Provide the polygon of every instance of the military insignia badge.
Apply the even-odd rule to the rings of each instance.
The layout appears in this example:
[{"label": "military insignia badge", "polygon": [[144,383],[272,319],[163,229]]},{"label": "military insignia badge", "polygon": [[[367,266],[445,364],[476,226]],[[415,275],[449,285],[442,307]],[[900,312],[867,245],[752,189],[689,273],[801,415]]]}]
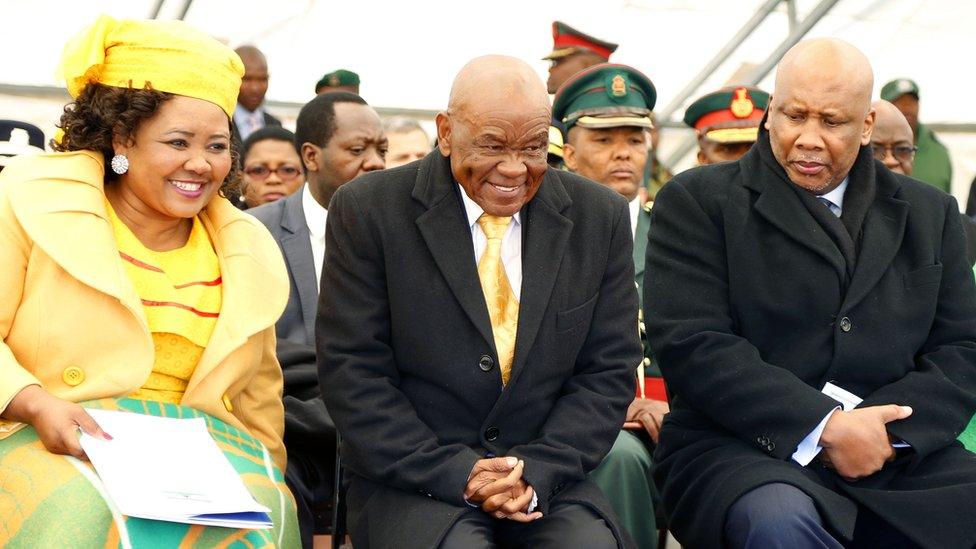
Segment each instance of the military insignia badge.
[{"label": "military insignia badge", "polygon": [[730,104],[730,110],[736,118],[747,118],[752,114],[755,108],[753,101],[748,95],[747,89],[743,87],[739,87],[734,90],[733,94],[733,98]]},{"label": "military insignia badge", "polygon": [[336,87],[340,86],[341,82],[340,77],[336,74],[334,74],[330,76],[329,81],[329,85],[332,87]]},{"label": "military insignia badge", "polygon": [[626,82],[624,78],[621,74],[617,74],[612,78],[611,83],[611,93],[613,97],[624,97],[627,93],[627,89]]}]

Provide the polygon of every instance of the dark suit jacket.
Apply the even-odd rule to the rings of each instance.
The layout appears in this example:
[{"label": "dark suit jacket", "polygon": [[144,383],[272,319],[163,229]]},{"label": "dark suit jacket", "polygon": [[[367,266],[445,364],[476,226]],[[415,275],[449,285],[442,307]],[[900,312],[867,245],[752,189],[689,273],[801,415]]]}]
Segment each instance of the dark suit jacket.
[{"label": "dark suit jacket", "polygon": [[276,335],[279,340],[283,339],[312,346],[315,345],[314,322],[319,290],[316,277],[309,232],[302,205],[303,188],[283,199],[262,205],[247,211],[266,226],[280,247],[288,269],[290,284],[289,300],[285,310],[276,324]]},{"label": "dark suit jacket", "polygon": [[515,357],[510,381],[503,391],[487,308],[479,283],[470,230],[448,160],[436,150],[422,160],[398,168],[366,174],[338,189],[330,205],[325,264],[317,327],[319,367],[323,396],[343,438],[343,460],[349,471],[349,527],[357,547],[433,547],[461,514],[474,511],[461,496],[475,461],[490,455],[513,455],[525,460],[524,476],[539,495],[539,509],[545,514],[556,501],[571,501],[590,506],[605,518],[619,540],[621,536],[606,498],[587,476],[609,450],[634,393],[633,369],[641,357],[635,325],[637,303],[627,202],[612,191],[567,172],[549,170],[536,196],[523,209],[522,291]]},{"label": "dark suit jacket", "polygon": [[[831,528],[843,536],[852,535],[857,503],[865,505],[924,547],[972,547],[976,542],[976,458],[954,441],[976,410],[976,288],[964,254],[965,241],[955,200],[937,189],[887,170],[863,146],[852,170],[840,221],[808,194],[794,186],[772,155],[767,132],[761,131],[758,143],[738,162],[691,169],[679,175],[656,196],[649,238],[644,303],[651,344],[672,394],[671,413],[665,421],[655,459],[670,527],[683,545],[718,548],[728,506],[748,490],[773,481],[795,485],[812,497]],[[819,391],[828,380],[864,398],[863,406],[897,404],[913,406],[912,417],[888,425],[890,434],[911,444],[912,451],[869,478],[849,484],[815,461],[804,469],[790,459],[797,446],[837,404]]]}]

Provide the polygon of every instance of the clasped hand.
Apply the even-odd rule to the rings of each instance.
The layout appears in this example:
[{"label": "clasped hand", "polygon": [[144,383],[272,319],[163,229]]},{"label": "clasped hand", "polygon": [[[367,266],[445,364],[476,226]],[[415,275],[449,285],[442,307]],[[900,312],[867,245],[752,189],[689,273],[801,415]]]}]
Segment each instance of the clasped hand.
[{"label": "clasped hand", "polygon": [[528,507],[533,498],[534,491],[522,477],[524,462],[514,457],[496,457],[478,460],[473,467],[464,492],[465,499],[470,503],[479,505],[482,510],[498,519],[508,519],[520,522],[530,522],[542,517],[542,513],[537,511],[529,513]]},{"label": "clasped hand", "polygon": [[819,457],[824,465],[835,470],[844,480],[853,481],[874,474],[895,457],[895,451],[891,444],[891,440],[885,426],[889,423],[909,417],[913,413],[910,407],[891,404],[854,409],[850,411],[834,411],[821,434],[820,443],[823,449]]}]

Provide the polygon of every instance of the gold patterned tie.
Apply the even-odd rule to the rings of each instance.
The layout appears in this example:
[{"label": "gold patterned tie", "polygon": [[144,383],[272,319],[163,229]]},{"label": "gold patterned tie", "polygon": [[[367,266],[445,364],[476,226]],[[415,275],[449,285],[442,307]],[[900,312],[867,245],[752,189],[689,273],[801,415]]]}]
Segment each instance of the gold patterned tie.
[{"label": "gold patterned tie", "polygon": [[503,386],[508,382],[513,361],[518,320],[519,305],[511,286],[501,259],[501,251],[502,239],[511,221],[511,217],[499,217],[486,214],[482,214],[477,221],[487,238],[487,246],[478,264],[478,273],[488,308],[499,364]]}]

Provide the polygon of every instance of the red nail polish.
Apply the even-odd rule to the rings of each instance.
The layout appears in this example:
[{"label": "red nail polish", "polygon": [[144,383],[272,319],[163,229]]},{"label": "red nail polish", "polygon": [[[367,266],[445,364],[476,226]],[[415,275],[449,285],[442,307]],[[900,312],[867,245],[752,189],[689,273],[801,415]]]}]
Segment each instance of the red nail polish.
[{"label": "red nail polish", "polygon": [[112,439],[113,441],[113,437],[107,433],[103,433],[105,440],[111,441]]}]

